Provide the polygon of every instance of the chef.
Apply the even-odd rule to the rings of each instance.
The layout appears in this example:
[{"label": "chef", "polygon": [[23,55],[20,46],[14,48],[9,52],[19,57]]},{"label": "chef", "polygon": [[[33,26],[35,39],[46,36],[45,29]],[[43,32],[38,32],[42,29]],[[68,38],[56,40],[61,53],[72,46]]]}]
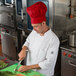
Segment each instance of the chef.
[{"label": "chef", "polygon": [[28,51],[27,57],[27,61],[26,66],[24,65],[19,68],[18,71],[22,72],[25,71],[32,69],[36,71],[45,75],[46,76],[53,76],[54,74],[54,70],[57,58],[59,46],[59,40],[58,38],[52,30],[47,26],[46,21],[46,14],[47,8],[45,4],[43,2],[39,1],[40,2],[36,2],[36,3],[29,7],[28,6],[26,10],[29,15],[31,19],[31,24],[33,28],[32,32],[30,34],[27,38],[22,48],[22,49],[18,55],[19,56],[19,60],[23,60],[26,56],[26,51]]}]

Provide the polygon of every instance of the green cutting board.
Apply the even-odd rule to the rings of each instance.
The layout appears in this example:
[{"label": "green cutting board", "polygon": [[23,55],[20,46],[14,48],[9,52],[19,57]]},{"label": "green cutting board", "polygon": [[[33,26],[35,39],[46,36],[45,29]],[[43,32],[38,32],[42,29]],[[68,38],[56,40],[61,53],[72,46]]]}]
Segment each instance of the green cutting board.
[{"label": "green cutting board", "polygon": [[[42,75],[42,74],[32,70],[28,70],[30,71],[27,71],[24,73],[16,71],[17,74],[21,74],[27,76],[44,76],[46,75]],[[13,64],[15,65],[12,65],[4,69],[0,70],[1,71],[8,71],[14,73],[16,72],[14,70],[18,64]],[[21,65],[18,67],[19,68]]]}]

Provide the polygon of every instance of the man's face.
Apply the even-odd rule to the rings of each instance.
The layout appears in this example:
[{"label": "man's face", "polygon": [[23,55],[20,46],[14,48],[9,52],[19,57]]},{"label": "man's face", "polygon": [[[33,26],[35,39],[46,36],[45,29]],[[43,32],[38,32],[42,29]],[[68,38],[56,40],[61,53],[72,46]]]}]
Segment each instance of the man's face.
[{"label": "man's face", "polygon": [[41,22],[40,24],[32,24],[33,29],[38,33],[42,33],[43,29]]}]

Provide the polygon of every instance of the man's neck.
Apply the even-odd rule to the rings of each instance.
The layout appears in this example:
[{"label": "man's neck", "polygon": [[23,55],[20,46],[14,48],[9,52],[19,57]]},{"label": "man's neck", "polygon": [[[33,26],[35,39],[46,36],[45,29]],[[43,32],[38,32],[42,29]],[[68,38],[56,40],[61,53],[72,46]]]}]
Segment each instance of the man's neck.
[{"label": "man's neck", "polygon": [[45,36],[44,35],[49,29],[49,27],[47,25],[42,32],[43,33],[40,33],[41,36]]}]

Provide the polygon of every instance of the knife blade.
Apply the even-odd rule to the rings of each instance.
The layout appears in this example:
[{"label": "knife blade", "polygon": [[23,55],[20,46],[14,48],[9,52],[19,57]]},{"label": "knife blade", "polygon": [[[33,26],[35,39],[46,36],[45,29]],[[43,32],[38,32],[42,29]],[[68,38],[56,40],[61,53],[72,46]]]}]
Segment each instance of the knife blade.
[{"label": "knife blade", "polygon": [[18,66],[21,64],[22,61],[23,60],[19,61],[17,67],[13,70],[16,71],[17,71]]}]

